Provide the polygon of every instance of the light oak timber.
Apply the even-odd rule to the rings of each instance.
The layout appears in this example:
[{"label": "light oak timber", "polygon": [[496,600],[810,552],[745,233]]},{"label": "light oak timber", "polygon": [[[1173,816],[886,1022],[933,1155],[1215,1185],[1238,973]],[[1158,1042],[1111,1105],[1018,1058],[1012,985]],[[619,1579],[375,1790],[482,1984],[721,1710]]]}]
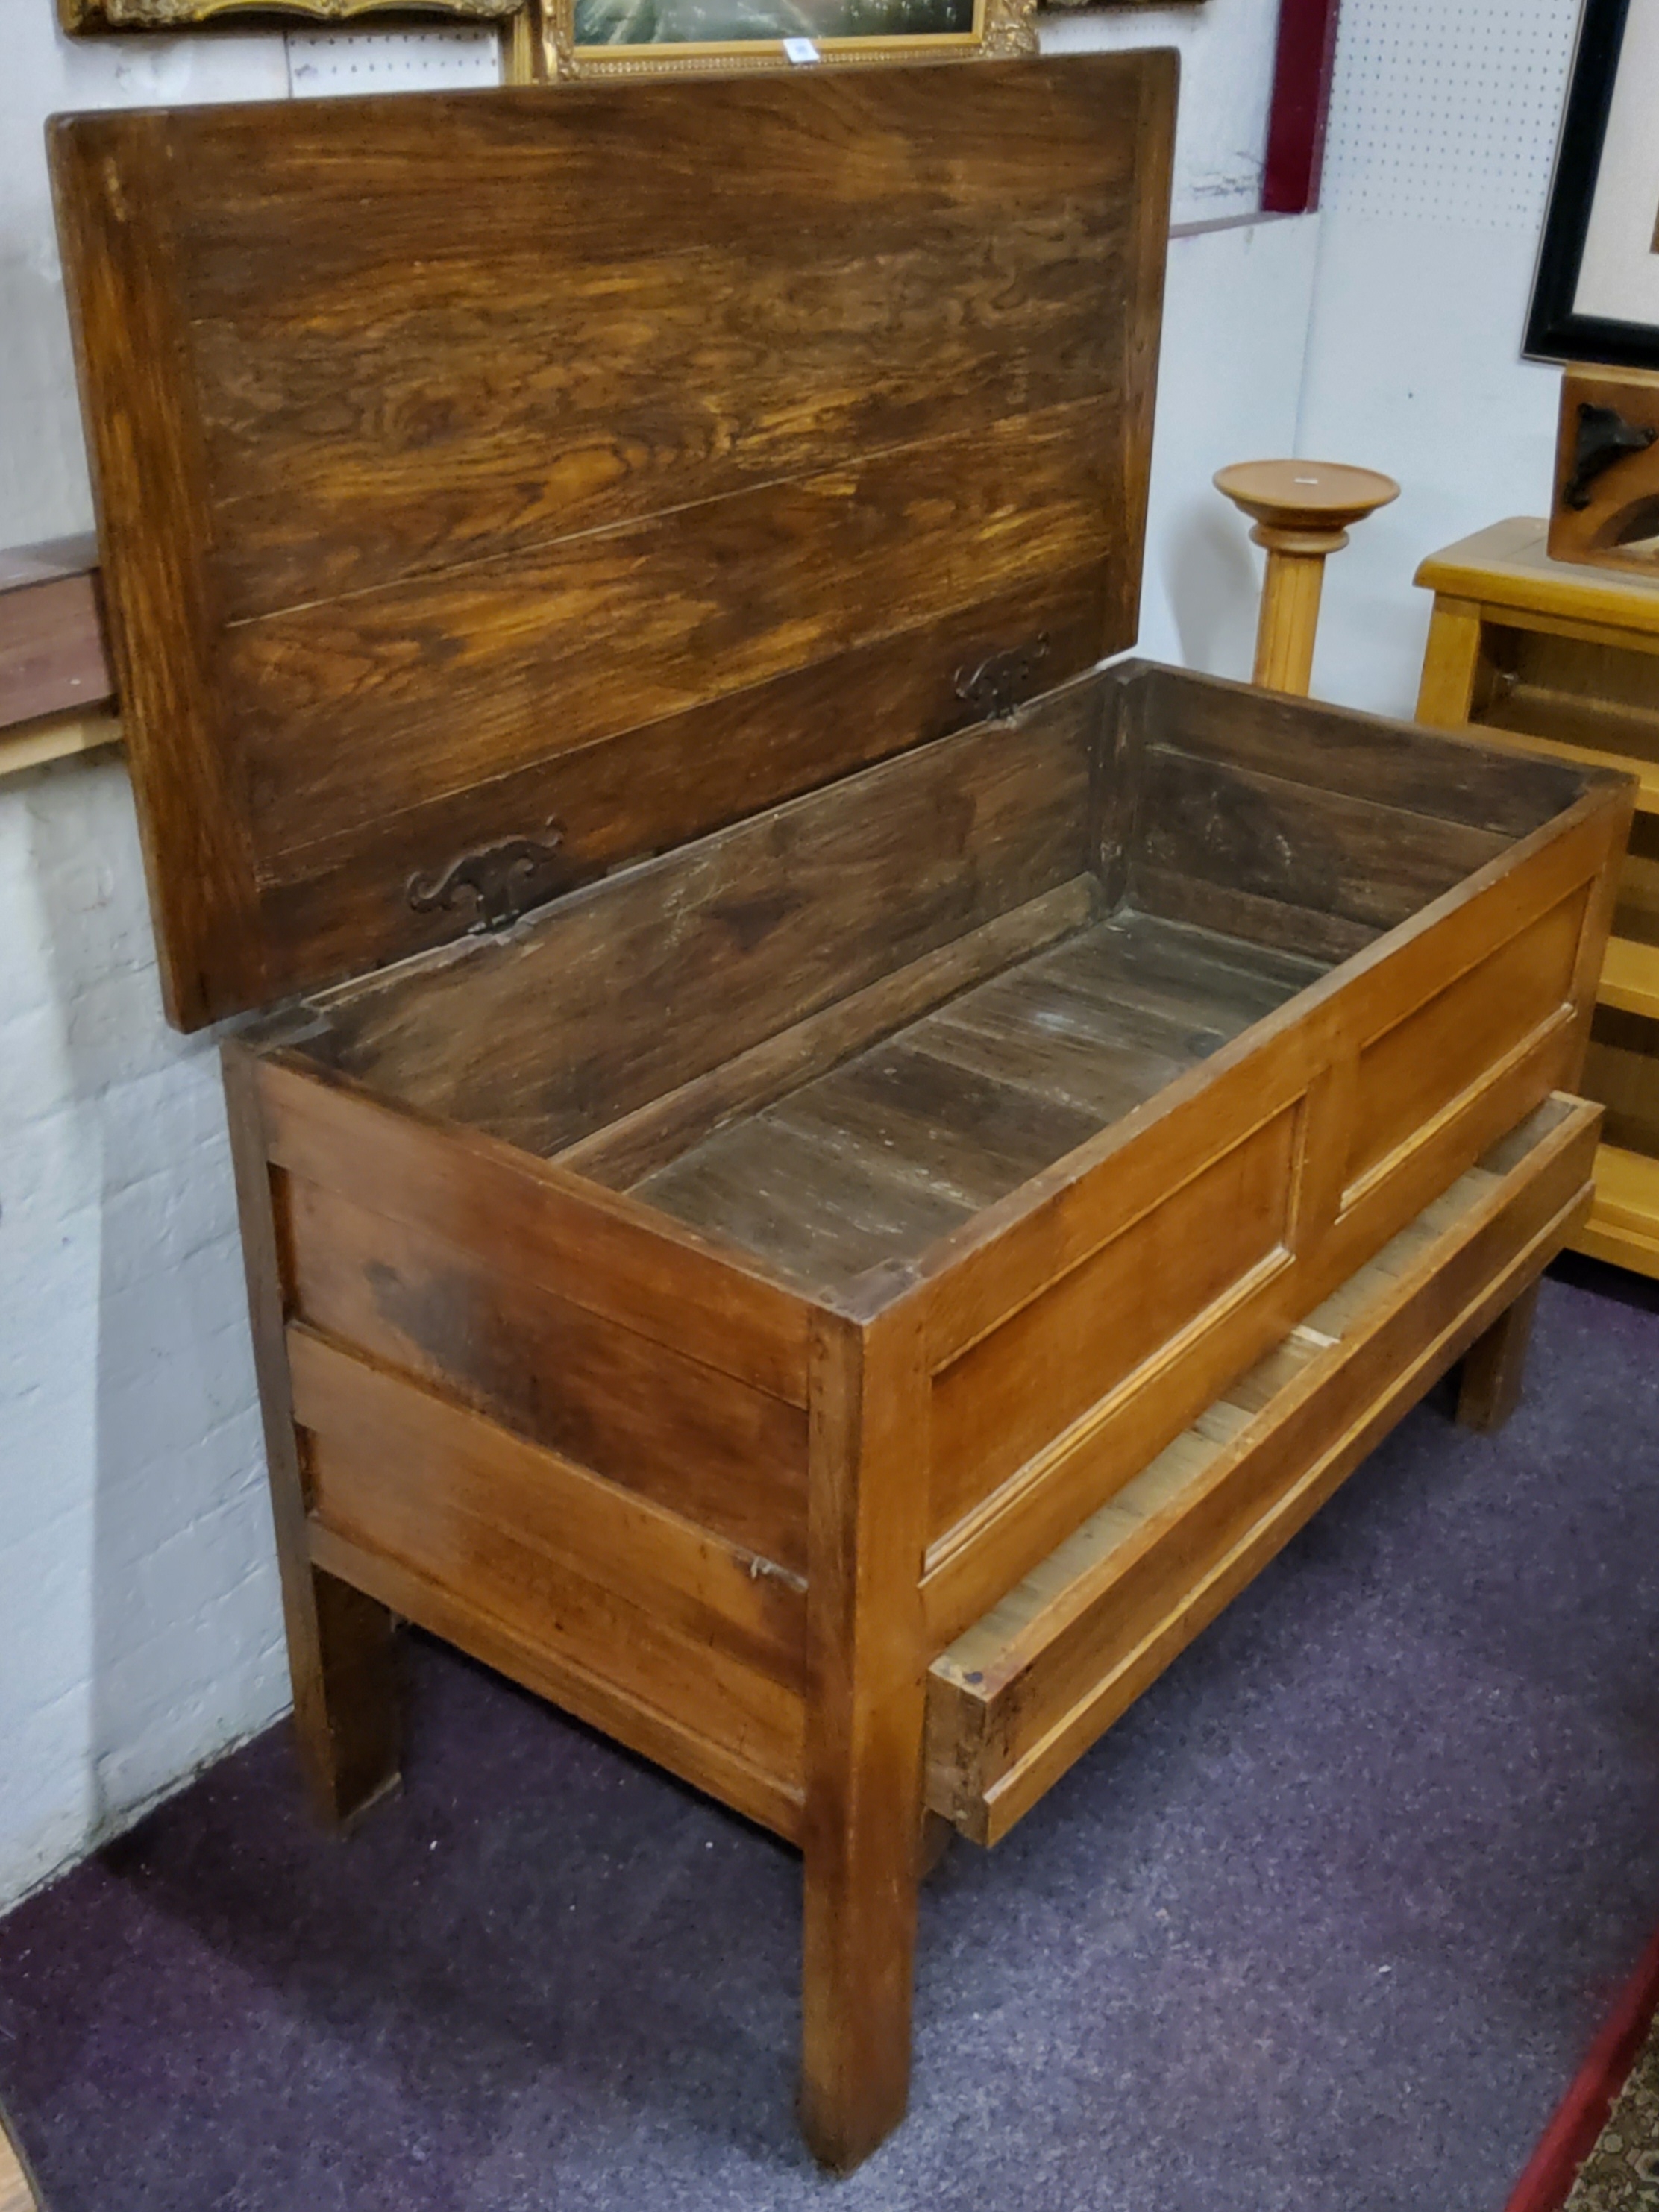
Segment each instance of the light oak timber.
[{"label": "light oak timber", "polygon": [[1659,1020],[1659,945],[1635,943],[1616,938],[1609,939],[1602,965],[1597,996],[1601,1003],[1653,1020]]},{"label": "light oak timber", "polygon": [[929,1802],[979,1842],[994,1842],[1291,1533],[1398,1414],[1472,1345],[1464,1390],[1467,1407],[1501,1413],[1480,1358],[1501,1304],[1540,1268],[1565,1222],[1586,1208],[1597,1116],[1595,1108],[1558,1097],[1533,1115],[1517,1158],[1474,1170],[1291,1337],[933,1664],[930,1681]]},{"label": "light oak timber", "polygon": [[[1416,580],[1436,593],[1418,709],[1419,719],[1445,726],[1476,726],[1541,757],[1590,762],[1634,776],[1635,829],[1622,876],[1596,895],[1613,909],[1598,978],[1591,979],[1597,1003],[1610,1012],[1589,1028],[1594,1006],[1585,1008],[1583,1085],[1607,1103],[1609,1150],[1635,1143],[1659,1145],[1659,1121],[1630,1110],[1645,1094],[1659,1102],[1659,1029],[1643,1026],[1659,1020],[1659,950],[1642,940],[1650,904],[1646,848],[1659,799],[1659,576],[1550,557],[1544,524],[1514,518],[1425,560]],[[1597,1173],[1598,1200],[1577,1249],[1648,1273],[1659,1273],[1659,1182],[1631,1195],[1616,1220],[1606,1213],[1600,1187],[1611,1178],[1628,1189],[1630,1177],[1616,1167]],[[1578,547],[1577,524],[1558,515],[1553,543]]]},{"label": "light oak timber", "polygon": [[1303,459],[1240,463],[1220,471],[1213,480],[1218,489],[1254,520],[1251,538],[1267,551],[1252,681],[1267,690],[1303,696],[1310,689],[1326,559],[1346,544],[1348,530],[1373,511],[1398,497],[1400,487],[1392,479],[1370,470]]}]

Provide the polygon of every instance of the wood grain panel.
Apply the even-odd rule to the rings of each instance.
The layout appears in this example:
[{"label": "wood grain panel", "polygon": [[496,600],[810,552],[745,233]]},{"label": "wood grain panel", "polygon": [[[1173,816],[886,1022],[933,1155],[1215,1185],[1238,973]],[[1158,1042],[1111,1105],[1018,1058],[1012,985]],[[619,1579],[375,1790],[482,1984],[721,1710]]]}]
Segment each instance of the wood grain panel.
[{"label": "wood grain panel", "polygon": [[[435,1124],[269,1053],[252,1061],[271,1164],[377,1214],[420,1228],[523,1285],[544,1289],[775,1396],[805,1404],[808,1313],[801,1301],[758,1268],[712,1252],[676,1224],[466,1130]],[[245,1046],[228,1041],[223,1048],[228,1063],[252,1059]]]},{"label": "wood grain panel", "polygon": [[737,822],[755,811],[759,797],[784,800],[961,727],[975,717],[959,695],[960,678],[983,659],[987,642],[1048,637],[1052,651],[1042,665],[1063,666],[1094,654],[1104,617],[1102,580],[1095,569],[1030,582],[1015,592],[953,614],[926,628],[875,641],[571,753],[557,750],[526,767],[319,839],[261,864],[260,895],[272,989],[366,971],[407,952],[448,942],[455,932],[451,912],[413,913],[406,897],[410,877],[439,878],[458,854],[551,822],[562,832],[558,858],[573,886],[640,853],[654,853]]},{"label": "wood grain panel", "polygon": [[1376,1439],[1549,1260],[1586,1206],[1596,1130],[1595,1109],[1559,1097],[1413,1223],[1121,1492],[937,1660],[930,1688],[930,1801],[983,1843],[997,1840],[1302,1522]]},{"label": "wood grain panel", "polygon": [[932,1533],[940,1535],[1134,1370],[1165,1351],[1279,1250],[1285,1233],[1296,1131],[1296,1115],[1285,1111],[1235,1144],[936,1376],[932,1403]]},{"label": "wood grain panel", "polygon": [[456,1117],[536,1152],[558,1149],[813,1012],[1073,878],[1086,866],[1090,750],[1096,704],[1081,686],[1034,708],[1024,720],[952,737],[585,890],[517,929],[325,1003],[337,1065],[424,1109]]},{"label": "wood grain panel", "polygon": [[[934,734],[958,678],[997,653],[1036,651],[1052,683],[1132,639],[1139,587],[1173,110],[1171,58],[1139,53],[961,70],[812,75],[366,103],[325,135],[295,105],[70,118],[53,134],[72,287],[86,297],[85,396],[106,470],[106,582],[155,678],[123,690],[158,875],[183,880],[161,916],[175,1017],[189,1024],[463,934],[473,908],[415,912],[410,879],[488,843],[558,843],[542,896]],[[914,663],[885,715],[880,695],[910,639]],[[157,505],[158,467],[179,494]]]},{"label": "wood grain panel", "polygon": [[543,1285],[532,1285],[422,1228],[370,1212],[337,1193],[289,1177],[284,1200],[290,1309],[301,1322],[420,1381],[524,1437],[798,1574],[805,1572],[805,1416],[802,1410],[605,1319]]},{"label": "wood grain panel", "polygon": [[359,1547],[392,1557],[477,1608],[507,1620],[623,1687],[787,1780],[799,1779],[806,1613],[800,1584],[774,1576],[752,1576],[744,1556],[672,1516],[436,1398],[350,1359],[302,1329],[290,1334],[297,1421],[307,1431],[313,1520]]},{"label": "wood grain panel", "polygon": [[1534,830],[1582,795],[1584,777],[1570,764],[1528,761],[1463,739],[1321,704],[1311,713],[1306,702],[1240,684],[1183,682],[1176,671],[1147,670],[1147,708],[1160,745],[1175,752],[1307,787],[1514,838]]},{"label": "wood grain panel", "polygon": [[[876,262],[862,252],[780,252],[776,234],[711,242],[697,257],[695,291],[681,254],[631,259],[623,287],[614,265],[562,268],[544,253],[507,291],[495,266],[422,256],[390,296],[356,286],[336,303],[261,295],[240,314],[210,310],[192,332],[220,510],[216,569],[230,618],[270,612],[308,596],[343,597],[472,557],[522,556],[571,532],[599,529],[812,471],[826,450],[881,451],[936,437],[943,422],[961,436],[984,436],[1007,419],[1098,396],[1123,406],[1119,334],[1091,302],[1122,278],[1123,244],[1108,209],[1073,200],[1018,215],[1025,281],[1011,286],[1006,230],[946,212]],[[338,465],[343,435],[362,450],[354,467]]]},{"label": "wood grain panel", "polygon": [[1141,812],[1143,861],[1160,873],[1216,884],[1224,890],[1378,931],[1395,927],[1506,849],[1511,840],[1504,833],[1376,803],[1346,788],[1324,788],[1292,781],[1281,772],[1267,773],[1195,759],[1159,744],[1150,750]]},{"label": "wood grain panel", "polygon": [[[951,435],[675,510],[641,523],[572,535],[531,551],[448,568],[397,586],[301,606],[229,629],[221,647],[222,681],[233,700],[261,860],[383,816],[387,795],[364,761],[394,761],[399,805],[415,805],[774,678],[1105,557],[1119,500],[1115,405],[1092,399],[966,436]],[[986,637],[981,654],[1034,642],[1025,623],[1012,637]]]},{"label": "wood grain panel", "polygon": [[1353,1138],[1347,1165],[1351,1186],[1469,1087],[1553,1015],[1569,1007],[1588,894],[1587,887],[1574,892],[1401,1022],[1369,1042],[1361,1053]]}]

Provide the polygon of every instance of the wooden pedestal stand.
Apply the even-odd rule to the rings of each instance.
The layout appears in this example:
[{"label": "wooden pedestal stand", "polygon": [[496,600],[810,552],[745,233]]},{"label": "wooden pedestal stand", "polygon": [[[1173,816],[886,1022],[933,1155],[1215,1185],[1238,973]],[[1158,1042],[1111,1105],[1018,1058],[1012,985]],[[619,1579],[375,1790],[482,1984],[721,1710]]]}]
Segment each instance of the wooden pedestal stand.
[{"label": "wooden pedestal stand", "polygon": [[1252,681],[1263,688],[1304,696],[1310,690],[1325,560],[1346,544],[1349,527],[1398,496],[1399,484],[1379,472],[1339,465],[1285,460],[1237,464],[1216,474],[1215,486],[1255,521],[1251,538],[1268,552]]},{"label": "wooden pedestal stand", "polygon": [[1436,593],[1417,712],[1419,721],[1450,728],[1474,726],[1498,731],[1531,751],[1621,768],[1639,778],[1637,811],[1601,981],[1583,1088],[1607,1106],[1594,1211],[1575,1249],[1659,1278],[1659,580],[1550,559],[1544,521],[1519,518],[1504,521],[1425,559],[1415,580]]}]

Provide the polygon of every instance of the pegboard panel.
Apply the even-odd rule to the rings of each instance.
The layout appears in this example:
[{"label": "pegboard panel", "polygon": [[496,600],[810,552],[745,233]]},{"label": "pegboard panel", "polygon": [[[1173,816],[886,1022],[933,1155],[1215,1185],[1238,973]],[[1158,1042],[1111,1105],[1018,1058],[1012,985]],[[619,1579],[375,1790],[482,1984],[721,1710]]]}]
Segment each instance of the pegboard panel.
[{"label": "pegboard panel", "polygon": [[1577,0],[1343,0],[1325,161],[1324,204],[1355,213],[1485,228],[1535,229],[1542,219],[1579,11]]},{"label": "pegboard panel", "polygon": [[495,28],[443,28],[414,31],[290,31],[286,34],[290,90],[294,96],[342,95],[494,85],[501,81],[501,37]]}]

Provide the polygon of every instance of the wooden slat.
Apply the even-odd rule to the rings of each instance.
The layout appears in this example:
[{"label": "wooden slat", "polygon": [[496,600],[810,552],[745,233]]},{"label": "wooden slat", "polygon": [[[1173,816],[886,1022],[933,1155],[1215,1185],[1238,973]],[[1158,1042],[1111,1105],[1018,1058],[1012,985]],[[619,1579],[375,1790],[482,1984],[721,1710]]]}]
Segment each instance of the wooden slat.
[{"label": "wooden slat", "polygon": [[613,1668],[590,1670],[568,1651],[550,1647],[538,1620],[508,1619],[471,1595],[460,1599],[431,1577],[400,1560],[358,1545],[319,1524],[313,1524],[310,1553],[319,1568],[535,1692],[714,1797],[793,1843],[801,1838],[801,1788],[617,1683]]},{"label": "wooden slat", "polygon": [[736,1114],[760,1109],[933,1006],[1093,918],[1100,888],[1094,876],[1081,876],[957,939],[757,1044],[554,1155],[560,1164],[611,1188],[626,1188],[661,1167]]},{"label": "wooden slat", "polygon": [[283,1194],[289,1312],[318,1331],[380,1364],[397,1369],[529,1439],[792,1571],[805,1572],[806,1428],[805,1411],[591,1310],[546,1284],[530,1291],[515,1273],[421,1226],[370,1212],[341,1193],[287,1177]]},{"label": "wooden slat", "polygon": [[676,1224],[472,1132],[434,1124],[270,1053],[253,1062],[272,1164],[370,1211],[424,1230],[531,1288],[544,1288],[794,1405],[805,1404],[808,1310],[787,1288],[764,1279],[757,1264],[718,1255]]},{"label": "wooden slat", "polygon": [[94,538],[82,536],[0,552],[0,730],[46,716],[91,716],[113,697],[113,683],[104,644]]},{"label": "wooden slat", "polygon": [[1659,946],[1613,937],[1607,942],[1597,995],[1601,1003],[1653,1020],[1659,1020]]},{"label": "wooden slat", "polygon": [[[449,1587],[507,1589],[507,1577],[538,1578],[550,1595],[567,1578],[607,1593],[700,1652],[726,1695],[768,1715],[784,1709],[743,1680],[751,1671],[797,1694],[803,1685],[805,1628],[804,1583],[728,1541],[442,1397],[351,1356],[301,1324],[288,1329],[295,1422],[311,1434],[307,1461],[312,1518],[368,1548],[385,1550]],[[576,1615],[591,1600],[574,1595],[548,1608],[548,1634],[577,1637]],[[657,1700],[671,1711],[687,1687],[666,1683]],[[575,1656],[599,1668],[608,1657],[602,1644]]]},{"label": "wooden slat", "polygon": [[948,738],[592,887],[512,931],[324,1000],[330,1057],[346,1072],[422,1109],[457,1118],[538,1153],[562,1149],[787,1027],[1075,878],[1086,866],[1091,750],[1099,700],[1084,684],[1043,701],[1013,726],[980,727]]},{"label": "wooden slat", "polygon": [[[1178,754],[1357,802],[1417,815],[1439,825],[1458,825],[1511,837],[1528,834],[1572,802],[1580,787],[1569,766],[1527,768],[1482,740],[1381,723],[1373,716],[1322,706],[1310,714],[1306,702],[1240,684],[1183,682],[1176,671],[1152,671],[1148,686],[1159,744]],[[1379,875],[1392,876],[1396,851],[1378,853]]]}]

